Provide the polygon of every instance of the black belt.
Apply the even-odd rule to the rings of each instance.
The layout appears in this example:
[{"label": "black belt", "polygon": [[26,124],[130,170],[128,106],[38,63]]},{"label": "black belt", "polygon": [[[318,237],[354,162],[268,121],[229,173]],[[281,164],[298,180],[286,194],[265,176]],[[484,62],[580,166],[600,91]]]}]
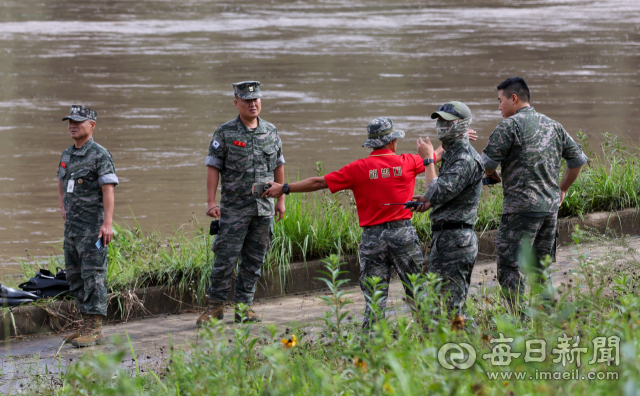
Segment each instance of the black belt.
[{"label": "black belt", "polygon": [[435,232],[447,230],[469,229],[473,229],[473,226],[465,223],[437,223],[432,225],[432,232]]},{"label": "black belt", "polygon": [[365,226],[362,228],[369,229],[390,229],[407,227],[412,226],[412,224],[411,220],[399,220],[397,221],[392,221],[370,226]]}]

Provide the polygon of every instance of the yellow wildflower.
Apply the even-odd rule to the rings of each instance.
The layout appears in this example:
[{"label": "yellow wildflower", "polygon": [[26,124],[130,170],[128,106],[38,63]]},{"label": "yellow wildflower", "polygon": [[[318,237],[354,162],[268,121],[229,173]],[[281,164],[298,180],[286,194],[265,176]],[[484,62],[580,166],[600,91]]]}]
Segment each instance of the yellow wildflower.
[{"label": "yellow wildflower", "polygon": [[298,345],[297,340],[295,335],[292,335],[290,339],[281,339],[282,344],[284,345],[285,349],[289,349],[290,348],[295,347]]},{"label": "yellow wildflower", "polygon": [[460,315],[455,315],[454,319],[452,321],[451,330],[464,330],[465,320],[464,316]]},{"label": "yellow wildflower", "polygon": [[367,363],[363,360],[358,358],[354,358],[354,365],[365,372],[367,371],[368,367]]}]

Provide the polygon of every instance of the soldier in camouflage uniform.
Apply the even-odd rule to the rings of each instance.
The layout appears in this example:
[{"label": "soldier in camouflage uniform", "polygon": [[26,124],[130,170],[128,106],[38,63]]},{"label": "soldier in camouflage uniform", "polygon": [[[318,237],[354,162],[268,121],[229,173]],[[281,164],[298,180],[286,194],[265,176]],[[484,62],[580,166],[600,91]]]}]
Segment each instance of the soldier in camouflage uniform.
[{"label": "soldier in camouflage uniform", "polygon": [[[498,281],[505,291],[513,310],[517,312],[516,301],[525,290],[525,278],[518,262],[518,251],[524,235],[528,235],[536,254],[538,271],[542,271],[540,260],[549,254],[555,261],[555,250],[557,234],[557,212],[566,192],[578,176],[582,167],[588,159],[561,124],[536,111],[529,103],[530,93],[525,81],[517,77],[511,77],[498,86],[499,107],[504,118],[491,135],[481,157],[485,166],[487,176],[502,182],[504,193],[502,218],[495,241],[498,257],[497,265]],[[562,180],[558,183],[562,159],[566,160],[567,170]],[[502,179],[495,170],[501,165]]]},{"label": "soldier in camouflage uniform", "polygon": [[102,321],[107,313],[107,246],[113,237],[112,222],[114,203],[114,188],[118,182],[112,157],[109,151],[93,141],[92,135],[96,124],[97,112],[83,106],[73,105],[69,116],[62,119],[69,120],[69,133],[76,143],[63,152],[57,173],[58,183],[58,193],[63,217],[65,221],[64,244],[65,270],[71,292],[76,299],[77,307],[84,321],[80,329],[64,338],[64,342],[72,342],[74,346],[83,347],[103,343],[105,339],[102,329]]},{"label": "soldier in camouflage uniform", "polygon": [[[436,120],[437,136],[445,150],[442,159],[443,163],[436,177],[435,165],[428,165],[426,169],[427,190],[424,196],[413,196],[416,200],[426,204],[420,211],[433,207],[430,216],[433,233],[428,271],[437,274],[442,281],[441,291],[443,295],[447,296],[446,305],[450,314],[464,316],[466,299],[468,294],[473,268],[476,261],[478,249],[478,242],[474,229],[481,192],[484,169],[479,155],[469,143],[467,132],[472,119],[470,109],[463,103],[454,101],[446,103],[430,116]],[[417,143],[418,151],[422,158],[429,159],[433,158],[433,148],[428,138],[425,143],[420,138]]]},{"label": "soldier in camouflage uniform", "polygon": [[[213,136],[205,163],[208,168],[207,188],[208,194],[208,208],[207,215],[220,218],[220,230],[214,241],[212,250],[216,254],[210,278],[208,309],[197,320],[198,327],[214,317],[222,320],[224,314],[223,307],[232,285],[232,278],[237,265],[237,274],[235,280],[234,303],[252,304],[257,282],[261,274],[261,269],[272,240],[274,213],[279,215],[279,221],[285,213],[284,197],[280,197],[275,205],[273,199],[252,195],[252,184],[273,181],[284,183],[284,158],[282,152],[282,143],[275,126],[259,117],[261,106],[260,81],[247,81],[233,84],[235,95],[234,103],[239,112],[238,117],[218,127]],[[220,206],[214,200],[220,176],[222,186]],[[250,309],[244,315],[248,321],[259,321],[260,317]],[[240,313],[236,310],[235,321],[241,321]]]},{"label": "soldier in camouflage uniform", "polygon": [[360,287],[367,301],[363,323],[363,329],[368,329],[372,320],[376,320],[371,308],[372,294],[370,279],[375,276],[381,279],[380,288],[382,295],[377,304],[383,314],[387,304],[388,290],[392,270],[395,269],[404,285],[407,296],[412,297],[408,275],[421,273],[423,256],[417,234],[411,222],[412,213],[401,206],[381,206],[388,203],[401,203],[409,201],[414,191],[416,176],[424,171],[424,161],[417,155],[408,154],[396,155],[397,138],[404,138],[404,131],[396,130],[390,118],[376,118],[367,126],[368,138],[362,146],[373,149],[369,157],[355,161],[336,172],[332,172],[323,177],[313,177],[290,185],[274,183],[264,196],[277,197],[290,192],[309,192],[327,188],[333,193],[349,189],[353,191],[360,225],[363,229],[360,247]]}]

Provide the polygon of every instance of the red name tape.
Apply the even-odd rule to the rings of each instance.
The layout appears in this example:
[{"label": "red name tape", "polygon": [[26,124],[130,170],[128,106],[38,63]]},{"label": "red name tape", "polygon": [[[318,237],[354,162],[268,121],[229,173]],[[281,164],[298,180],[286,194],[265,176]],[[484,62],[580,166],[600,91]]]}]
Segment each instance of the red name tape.
[{"label": "red name tape", "polygon": [[241,147],[246,147],[246,142],[236,141],[235,142],[234,140],[233,145]]},{"label": "red name tape", "polygon": [[66,163],[62,162],[60,164],[61,167],[66,168]]}]

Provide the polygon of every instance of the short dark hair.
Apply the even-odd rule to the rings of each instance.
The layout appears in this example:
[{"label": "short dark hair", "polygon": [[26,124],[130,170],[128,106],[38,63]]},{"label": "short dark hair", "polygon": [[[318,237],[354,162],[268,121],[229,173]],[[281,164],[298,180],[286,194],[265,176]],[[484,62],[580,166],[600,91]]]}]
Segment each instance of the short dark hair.
[{"label": "short dark hair", "polygon": [[497,86],[498,91],[503,90],[504,96],[508,98],[515,94],[520,100],[524,100],[526,97],[526,102],[529,103],[530,101],[530,92],[528,87],[526,83],[523,78],[517,77],[510,77]]}]

